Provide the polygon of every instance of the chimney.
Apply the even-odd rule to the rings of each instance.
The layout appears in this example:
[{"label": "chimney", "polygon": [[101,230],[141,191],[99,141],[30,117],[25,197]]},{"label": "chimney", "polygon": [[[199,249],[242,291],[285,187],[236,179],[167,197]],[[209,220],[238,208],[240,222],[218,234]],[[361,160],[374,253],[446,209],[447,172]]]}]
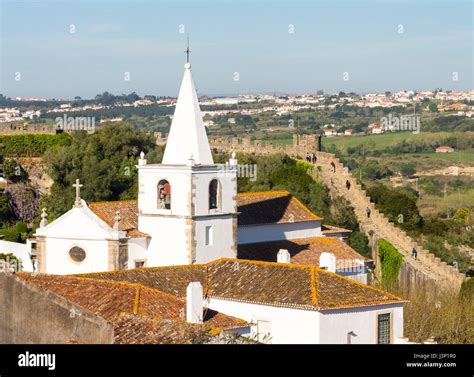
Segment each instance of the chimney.
[{"label": "chimney", "polygon": [[187,322],[192,323],[203,324],[203,288],[200,282],[191,282],[188,286],[186,292],[186,318]]},{"label": "chimney", "polygon": [[322,252],[320,256],[320,268],[325,269],[330,272],[336,273],[336,258],[334,254],[329,252]]},{"label": "chimney", "polygon": [[277,262],[280,263],[288,263],[289,265],[291,257],[289,251],[286,249],[281,249],[278,251],[277,258]]}]

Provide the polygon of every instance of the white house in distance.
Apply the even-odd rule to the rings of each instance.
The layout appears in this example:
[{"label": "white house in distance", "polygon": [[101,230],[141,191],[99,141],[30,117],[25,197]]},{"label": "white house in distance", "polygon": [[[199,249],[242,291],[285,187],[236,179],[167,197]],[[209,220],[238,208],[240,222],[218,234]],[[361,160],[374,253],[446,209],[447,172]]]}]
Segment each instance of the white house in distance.
[{"label": "white house in distance", "polygon": [[326,137],[337,136],[337,130],[335,129],[327,129],[323,131],[325,132],[324,133]]},{"label": "white house in distance", "polygon": [[[80,305],[91,306],[96,296],[88,301],[73,291],[94,278],[140,284],[161,292],[150,293],[151,299],[160,301],[163,295],[173,295],[188,302],[188,310],[198,311],[195,320],[205,316],[198,313],[211,310],[245,322],[238,331],[266,343],[403,343],[403,302],[398,297],[368,286],[370,261],[357,253],[344,242],[350,231],[327,225],[287,191],[277,191],[237,194],[237,161],[234,156],[225,164],[214,164],[203,122],[190,67],[187,62],[162,164],[148,164],[142,152],[138,164],[138,200],[86,203],[80,196],[81,183],[76,180],[76,199],[73,208],[49,225],[44,212],[36,236],[37,272],[59,275],[81,274],[82,279],[70,284],[71,291],[61,292],[62,283],[56,283],[59,294]],[[45,289],[51,289],[45,279],[29,280]],[[179,322],[182,318],[175,313],[171,316]]]}]

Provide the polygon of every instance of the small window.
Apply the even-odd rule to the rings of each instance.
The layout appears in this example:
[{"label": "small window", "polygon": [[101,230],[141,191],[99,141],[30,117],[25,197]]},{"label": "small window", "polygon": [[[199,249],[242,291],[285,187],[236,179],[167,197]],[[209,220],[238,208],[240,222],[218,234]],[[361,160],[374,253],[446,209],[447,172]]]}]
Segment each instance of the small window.
[{"label": "small window", "polygon": [[206,226],[205,229],[205,245],[208,246],[212,245],[213,243],[213,230],[212,226]]},{"label": "small window", "polygon": [[390,344],[391,338],[391,317],[390,313],[386,313],[384,314],[380,314],[376,317],[378,318],[377,328],[378,344]]},{"label": "small window", "polygon": [[146,260],[135,260],[135,268],[141,268],[145,266]]},{"label": "small window", "polygon": [[71,248],[69,251],[69,255],[72,260],[77,263],[80,263],[84,261],[86,257],[86,253],[85,250],[80,247],[76,247],[78,246]]},{"label": "small window", "polygon": [[213,179],[210,183],[209,188],[209,209],[215,209],[219,208],[220,203],[219,196],[219,183],[217,179]]},{"label": "small window", "polygon": [[171,209],[171,187],[168,181],[166,180],[160,180],[158,184],[157,190],[158,196],[157,201],[157,205],[158,209]]}]

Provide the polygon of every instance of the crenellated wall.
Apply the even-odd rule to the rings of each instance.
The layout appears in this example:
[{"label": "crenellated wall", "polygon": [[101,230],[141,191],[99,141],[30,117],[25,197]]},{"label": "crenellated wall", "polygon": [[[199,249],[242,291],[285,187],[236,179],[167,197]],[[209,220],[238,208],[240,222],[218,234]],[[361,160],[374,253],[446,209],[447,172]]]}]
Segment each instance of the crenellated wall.
[{"label": "crenellated wall", "polygon": [[[369,197],[349,171],[333,154],[318,152],[317,157],[317,165],[322,168],[315,170],[315,179],[321,179],[329,188],[332,193],[346,197],[353,206],[362,231],[371,239],[375,238],[384,238],[394,246],[398,251],[404,255],[404,265],[400,274],[400,281],[403,287],[408,289],[412,286],[419,286],[420,282],[428,279],[444,286],[459,288],[466,277],[456,269],[431,253],[415,241],[393,223],[382,213],[377,210]],[[417,259],[412,258],[411,253],[414,246],[417,251]],[[368,206],[371,210],[371,217],[367,218],[366,210]],[[350,189],[345,185],[350,182]],[[331,164],[334,163],[335,173]]]},{"label": "crenellated wall", "polygon": [[307,153],[311,154],[320,150],[320,135],[300,135],[294,134],[292,144],[275,144],[270,141],[254,140],[253,143],[249,137],[238,138],[236,137],[219,137],[209,138],[210,147],[220,151],[230,153],[234,151],[238,151],[252,154],[267,155],[277,153],[285,153],[293,157],[304,157]]},{"label": "crenellated wall", "polygon": [[[410,237],[401,229],[375,208],[369,197],[349,171],[334,154],[319,152],[319,135],[294,135],[293,144],[288,146],[280,145],[275,146],[271,144],[263,146],[261,141],[255,141],[252,145],[249,138],[237,139],[239,138],[218,138],[210,139],[211,147],[224,152],[238,151],[263,155],[282,152],[294,157],[304,157],[308,153],[316,152],[317,157],[316,168],[310,172],[314,178],[322,181],[329,188],[332,196],[340,195],[348,199],[354,208],[361,229],[369,238],[373,246],[378,238],[384,238],[394,246],[398,251],[404,255],[404,262],[400,274],[400,283],[404,289],[417,289],[421,283],[425,286],[433,282],[444,287],[459,289],[466,276],[424,248]],[[414,246],[417,251],[417,259],[412,258],[411,253]],[[371,210],[371,217],[367,219],[366,210],[368,206]],[[345,185],[350,182],[350,189]],[[333,167],[330,163],[334,163],[335,173]]]}]

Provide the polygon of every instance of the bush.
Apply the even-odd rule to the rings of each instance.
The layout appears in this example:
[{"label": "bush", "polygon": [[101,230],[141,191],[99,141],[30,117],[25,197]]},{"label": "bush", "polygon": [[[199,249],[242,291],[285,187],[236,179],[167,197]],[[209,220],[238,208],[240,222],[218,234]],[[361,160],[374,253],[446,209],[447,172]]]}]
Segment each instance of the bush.
[{"label": "bush", "polygon": [[14,226],[10,227],[5,227],[0,229],[0,233],[3,237],[3,240],[13,242],[25,242],[31,232],[28,228],[26,223],[19,221]]},{"label": "bush", "polygon": [[378,253],[380,260],[381,265],[382,281],[382,285],[386,288],[393,287],[398,280],[399,273],[402,265],[403,259],[403,255],[399,253],[395,247],[387,241],[383,239],[379,239],[377,243],[378,249]]},{"label": "bush", "polygon": [[368,243],[369,241],[368,239],[362,232],[358,231],[353,231],[349,236],[347,243],[356,251],[363,256],[371,258],[371,249]]},{"label": "bush", "polygon": [[49,135],[39,134],[27,134],[23,135],[7,135],[0,136],[0,155],[3,156],[37,157],[42,156],[46,150],[52,148],[54,149],[60,146],[69,144],[71,139],[68,134]]}]

